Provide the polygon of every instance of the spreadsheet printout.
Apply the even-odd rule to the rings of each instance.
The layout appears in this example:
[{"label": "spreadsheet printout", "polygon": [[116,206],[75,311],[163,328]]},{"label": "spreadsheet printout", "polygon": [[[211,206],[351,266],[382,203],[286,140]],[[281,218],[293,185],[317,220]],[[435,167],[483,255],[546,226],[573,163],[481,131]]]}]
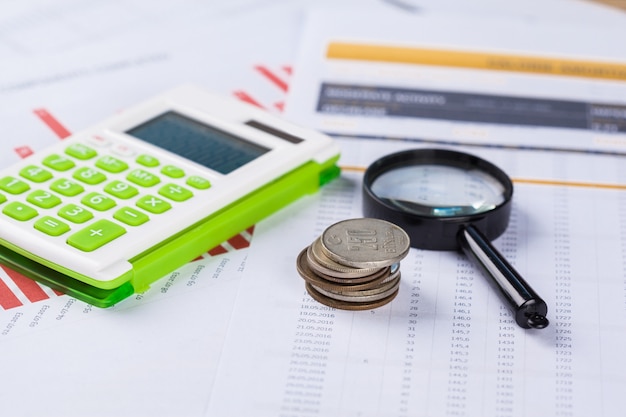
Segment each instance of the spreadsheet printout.
[{"label": "spreadsheet printout", "polygon": [[[414,147],[411,143],[353,139],[339,141],[352,160],[338,181],[328,185],[319,195],[301,202],[258,226],[239,291],[207,415],[242,415],[253,412],[258,416],[423,416],[442,415],[523,416],[543,415],[610,416],[621,413],[626,382],[626,361],[621,351],[626,335],[626,168],[622,157],[548,152],[461,148],[499,165],[512,177],[515,184],[512,218],[506,232],[493,243],[547,302],[550,326],[542,330],[523,330],[517,326],[509,310],[475,267],[461,253],[414,250],[401,263],[402,282],[398,296],[390,304],[370,311],[342,311],[319,304],[308,295],[294,265],[299,252],[336,221],[362,216],[360,190],[363,168],[377,155]],[[227,393],[237,389],[247,394],[238,401],[229,401]]]}]

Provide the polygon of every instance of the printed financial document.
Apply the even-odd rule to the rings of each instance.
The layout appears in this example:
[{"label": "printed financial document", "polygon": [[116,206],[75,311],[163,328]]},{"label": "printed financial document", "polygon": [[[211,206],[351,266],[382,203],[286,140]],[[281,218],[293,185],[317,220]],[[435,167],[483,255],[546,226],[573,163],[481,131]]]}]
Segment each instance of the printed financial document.
[{"label": "printed financial document", "polygon": [[[514,180],[513,214],[506,232],[493,244],[547,302],[550,325],[543,330],[524,330],[517,326],[511,312],[473,264],[463,254],[412,249],[402,263],[400,292],[390,304],[368,311],[344,311],[323,306],[309,296],[295,267],[298,254],[334,222],[361,216],[361,171],[374,157],[416,145],[395,141],[341,139],[344,150],[354,156],[353,165],[342,173],[342,177],[324,188],[318,196],[307,198],[258,225],[236,300],[206,416],[254,415],[259,416],[430,416],[461,415],[508,416],[564,415],[575,416],[613,416],[621,413],[626,382],[626,360],[621,351],[626,335],[626,167],[621,156],[454,147],[480,156],[503,168]],[[229,394],[236,390],[245,394],[235,402]]]},{"label": "printed financial document", "polygon": [[[626,335],[626,173],[623,120],[625,81],[469,67],[479,52],[503,57],[510,45],[480,25],[483,20],[445,16],[386,16],[336,10],[330,14],[313,14],[305,29],[302,54],[296,66],[286,110],[286,117],[335,136],[342,147],[342,176],[315,196],[297,203],[258,226],[241,283],[210,402],[205,415],[310,416],[585,416],[589,415],[612,416],[621,413],[626,382],[626,360],[620,351]],[[310,297],[296,269],[297,255],[333,223],[362,215],[361,194],[363,171],[375,160],[394,151],[429,147],[451,149],[477,155],[501,167],[514,181],[513,211],[507,231],[493,243],[547,303],[550,326],[541,330],[524,330],[517,326],[511,312],[482,275],[462,253],[412,249],[401,265],[402,282],[398,296],[388,305],[368,311],[347,311],[326,307]],[[542,45],[535,57],[548,59],[558,40],[550,26],[534,26],[526,21],[501,19],[491,29],[526,28],[528,38],[510,38],[515,55],[527,53],[532,43]],[[406,62],[407,50],[420,47],[430,53],[451,48],[466,60],[463,67]],[[592,40],[577,38],[557,58],[595,62],[588,54]],[[598,60],[623,66],[618,44],[610,43],[592,54]],[[347,58],[357,44],[365,47],[366,60]],[[398,46],[399,63],[380,58]],[[345,56],[329,57],[329,45],[341,46],[336,52]],[[234,402],[228,394],[236,389],[246,394]],[[429,113],[425,105],[439,105],[440,114]],[[610,26],[599,32],[620,31]],[[569,30],[565,22],[557,30]]]}]

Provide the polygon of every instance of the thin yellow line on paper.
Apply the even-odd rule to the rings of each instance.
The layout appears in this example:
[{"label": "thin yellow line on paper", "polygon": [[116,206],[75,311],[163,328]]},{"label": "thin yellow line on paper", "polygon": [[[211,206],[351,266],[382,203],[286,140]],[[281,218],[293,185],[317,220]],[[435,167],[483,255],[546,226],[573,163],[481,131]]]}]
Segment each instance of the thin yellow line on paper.
[{"label": "thin yellow line on paper", "polygon": [[[585,182],[573,181],[551,180],[536,179],[516,178],[511,178],[512,182],[520,184],[556,186],[577,187],[584,188],[611,189],[614,190],[626,190],[626,184],[615,184],[605,183]],[[360,166],[341,166],[341,169],[345,171],[356,172],[365,172],[367,168]]]},{"label": "thin yellow line on paper", "polygon": [[327,59],[340,59],[397,63],[443,66],[542,74],[618,80],[626,81],[626,64],[611,62],[599,62],[560,58],[493,53],[434,49],[336,42],[331,42],[328,46]]}]

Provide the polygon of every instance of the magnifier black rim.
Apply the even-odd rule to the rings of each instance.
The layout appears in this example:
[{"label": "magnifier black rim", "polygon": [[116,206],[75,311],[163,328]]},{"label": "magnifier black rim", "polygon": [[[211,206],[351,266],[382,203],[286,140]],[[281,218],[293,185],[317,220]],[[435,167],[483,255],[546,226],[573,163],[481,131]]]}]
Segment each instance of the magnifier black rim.
[{"label": "magnifier black rim", "polygon": [[[363,206],[364,216],[380,218],[396,224],[404,229],[411,238],[411,246],[424,249],[447,250],[452,250],[457,248],[456,236],[462,227],[470,224],[478,228],[488,239],[493,240],[502,234],[508,225],[510,215],[513,192],[513,183],[505,172],[490,162],[471,154],[445,149],[422,148],[403,151],[385,156],[373,162],[366,170],[363,181]],[[409,166],[434,164],[442,165],[466,169],[476,169],[486,173],[498,180],[504,186],[504,201],[492,209],[484,212],[468,215],[448,216],[420,215],[407,212],[382,200],[373,192],[371,187],[377,178],[388,171]]]}]

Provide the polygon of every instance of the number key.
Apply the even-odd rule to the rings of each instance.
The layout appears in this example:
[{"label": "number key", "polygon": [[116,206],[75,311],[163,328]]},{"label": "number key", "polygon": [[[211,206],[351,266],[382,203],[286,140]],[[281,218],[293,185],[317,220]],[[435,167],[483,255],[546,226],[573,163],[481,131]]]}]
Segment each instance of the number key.
[{"label": "number key", "polygon": [[114,200],[102,194],[92,192],[82,198],[81,202],[87,206],[93,209],[100,211],[105,211],[110,209],[116,205]]},{"label": "number key", "polygon": [[69,197],[77,195],[83,192],[84,188],[80,184],[64,179],[59,179],[50,184],[50,189],[63,195]]},{"label": "number key", "polygon": [[138,190],[130,185],[124,182],[116,180],[106,185],[104,191],[118,198],[123,199],[128,199],[138,194]]},{"label": "number key", "polygon": [[35,190],[27,196],[27,201],[41,208],[48,209],[56,206],[60,204],[61,202],[60,198],[46,191],[40,190]]},{"label": "number key", "polygon": [[15,195],[20,194],[30,189],[30,186],[25,182],[13,177],[10,176],[0,179],[0,189],[1,189],[11,194]]},{"label": "number key", "polygon": [[34,182],[39,183],[46,181],[52,178],[52,174],[48,171],[40,167],[32,165],[28,165],[19,172],[20,176],[21,176],[29,180]]},{"label": "number key", "polygon": [[61,208],[58,213],[59,216],[74,223],[83,223],[93,218],[93,214],[89,211],[80,206],[74,204],[70,204]]},{"label": "number key", "polygon": [[98,184],[106,180],[107,177],[102,173],[92,168],[88,167],[82,167],[75,171],[72,177],[87,184],[93,185]]},{"label": "number key", "polygon": [[75,163],[71,160],[63,156],[55,154],[51,154],[41,162],[46,166],[57,171],[66,171],[74,167]]}]

